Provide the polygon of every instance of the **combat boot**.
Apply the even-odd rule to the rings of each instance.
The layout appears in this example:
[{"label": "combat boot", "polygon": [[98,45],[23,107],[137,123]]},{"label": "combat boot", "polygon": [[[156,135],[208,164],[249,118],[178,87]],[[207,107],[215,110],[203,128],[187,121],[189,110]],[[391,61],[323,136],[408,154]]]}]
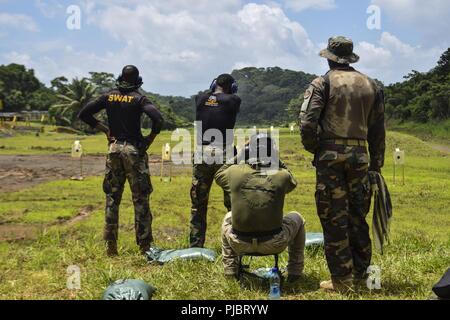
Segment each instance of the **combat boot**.
[{"label": "combat boot", "polygon": [[353,279],[353,283],[355,290],[360,291],[366,290],[368,289],[367,284],[368,277],[366,276],[362,277],[354,276]]},{"label": "combat boot", "polygon": [[107,241],[106,244],[106,252],[108,257],[113,257],[118,256],[118,252],[117,243],[116,241]]},{"label": "combat boot", "polygon": [[146,253],[150,250],[151,246],[151,244],[141,244],[140,246],[139,244],[140,252],[142,255],[146,255]]},{"label": "combat boot", "polygon": [[296,284],[302,280],[303,280],[303,276],[301,275],[288,275],[287,279],[287,283],[292,284]]},{"label": "combat boot", "polygon": [[230,280],[232,280],[239,281],[239,277],[238,274],[234,273],[228,273],[230,274],[226,274],[224,275],[225,279]]},{"label": "combat boot", "polygon": [[350,278],[348,278],[337,280],[333,280],[325,281],[320,284],[320,288],[326,291],[342,293],[346,293],[353,290],[353,280],[350,276]]}]

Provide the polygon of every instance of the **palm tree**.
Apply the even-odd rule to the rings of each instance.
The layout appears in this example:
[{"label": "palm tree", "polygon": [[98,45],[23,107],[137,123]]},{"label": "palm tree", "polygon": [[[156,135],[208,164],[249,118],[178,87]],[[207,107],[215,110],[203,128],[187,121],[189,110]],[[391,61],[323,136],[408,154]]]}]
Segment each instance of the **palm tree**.
[{"label": "palm tree", "polygon": [[57,96],[60,101],[49,109],[49,114],[55,117],[57,121],[64,125],[76,127],[79,122],[77,120],[77,115],[82,108],[91,100],[96,97],[96,86],[91,83],[85,78],[82,79],[74,78],[70,84],[65,85],[64,94],[58,94]]}]

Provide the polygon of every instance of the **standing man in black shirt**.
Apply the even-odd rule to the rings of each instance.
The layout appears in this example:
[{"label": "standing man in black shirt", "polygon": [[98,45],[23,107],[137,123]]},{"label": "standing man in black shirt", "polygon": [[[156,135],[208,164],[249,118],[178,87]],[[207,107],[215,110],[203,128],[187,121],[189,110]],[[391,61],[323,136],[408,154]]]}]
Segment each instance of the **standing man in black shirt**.
[{"label": "standing man in black shirt", "polygon": [[[208,93],[201,94],[196,97],[196,118],[197,124],[201,125],[201,130],[197,127],[198,132],[196,139],[197,149],[202,152],[203,160],[199,163],[195,162],[193,168],[193,175],[191,193],[192,206],[191,213],[191,220],[190,247],[204,247],[207,225],[207,209],[210,190],[216,173],[230,156],[230,150],[234,150],[233,146],[234,140],[234,135],[228,134],[234,129],[237,115],[240,109],[241,100],[237,95],[238,87],[234,78],[228,74],[223,74],[214,80]],[[220,154],[221,161],[216,161],[213,163],[204,160],[205,154],[216,155]],[[229,194],[224,193],[224,203],[228,210],[231,211],[231,204]],[[207,133],[214,132],[221,135],[221,139],[217,139],[217,135]]]},{"label": "standing man in black shirt", "polygon": [[[126,179],[130,184],[135,212],[135,222],[136,240],[142,253],[147,252],[153,240],[151,224],[152,224],[152,216],[149,204],[149,196],[153,190],[150,178],[147,150],[161,130],[163,122],[162,115],[154,105],[147,98],[138,92],[143,83],[138,70],[135,66],[130,65],[123,68],[122,73],[117,82],[117,88],[102,95],[89,103],[80,111],[79,118],[84,122],[106,134],[109,144],[109,151],[107,156],[105,177],[103,187],[106,197],[105,223],[104,236],[107,246],[107,256],[114,256],[118,254],[117,246],[118,234],[119,208]],[[152,121],[152,130],[150,135],[144,137],[141,132],[141,117],[144,112]],[[108,126],[97,120],[94,115],[105,108],[108,120]]]}]

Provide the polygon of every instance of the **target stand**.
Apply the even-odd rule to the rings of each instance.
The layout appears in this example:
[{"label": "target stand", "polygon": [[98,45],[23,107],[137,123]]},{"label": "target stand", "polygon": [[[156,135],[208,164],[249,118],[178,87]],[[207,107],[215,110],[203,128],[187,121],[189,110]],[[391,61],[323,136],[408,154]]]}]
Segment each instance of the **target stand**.
[{"label": "target stand", "polygon": [[77,176],[72,176],[71,179],[73,181],[84,181],[83,170],[83,148],[80,142],[81,141],[75,141],[72,146],[71,157],[76,160],[77,159],[79,160],[80,172],[81,173]]},{"label": "target stand", "polygon": [[[165,182],[171,182],[172,180],[172,172],[171,153],[171,149],[170,144],[166,143],[168,144],[163,145],[162,149],[161,168],[160,181]],[[165,175],[165,162],[167,162],[168,170],[168,176]]]},{"label": "target stand", "polygon": [[394,186],[397,182],[397,177],[398,171],[401,171],[401,175],[402,183],[403,187],[405,184],[405,151],[400,150],[400,148],[396,148],[394,152],[394,157],[393,176],[393,180]]}]

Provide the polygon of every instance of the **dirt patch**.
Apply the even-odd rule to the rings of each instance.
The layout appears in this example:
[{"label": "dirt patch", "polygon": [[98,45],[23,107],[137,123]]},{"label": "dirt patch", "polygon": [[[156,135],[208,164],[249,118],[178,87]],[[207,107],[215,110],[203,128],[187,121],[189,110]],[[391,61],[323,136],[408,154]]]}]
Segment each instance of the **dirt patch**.
[{"label": "dirt patch", "polygon": [[59,133],[76,134],[76,135],[83,134],[79,131],[68,127],[58,127],[54,130],[53,130],[54,132]]},{"label": "dirt patch", "polygon": [[450,146],[446,145],[438,145],[432,144],[431,147],[436,150],[442,152],[446,154],[450,154]]},{"label": "dirt patch", "polygon": [[89,205],[84,207],[74,216],[69,218],[65,217],[58,217],[56,221],[51,223],[43,224],[31,224],[15,223],[11,223],[4,221],[0,225],[0,242],[2,241],[11,242],[29,240],[33,240],[37,239],[38,235],[44,231],[47,228],[54,226],[70,226],[75,224],[88,218],[92,214],[96,207]]},{"label": "dirt patch", "polygon": [[[56,155],[0,155],[0,192],[11,192],[30,187],[42,183],[55,180],[69,179],[80,174],[80,163],[78,159],[73,159],[67,154],[58,154]],[[105,156],[87,156],[83,158],[83,174],[85,177],[94,176],[101,176],[104,174],[105,162]],[[152,175],[156,177],[160,175],[161,167],[161,162],[160,157],[150,157],[150,170]],[[176,166],[172,165],[172,175],[190,174],[191,170],[191,166]],[[169,172],[166,163],[164,173]]]},{"label": "dirt patch", "polygon": [[78,213],[78,214],[73,217],[58,217],[56,222],[54,224],[72,225],[78,222],[82,221],[86,219],[92,214],[95,209],[96,208],[92,205],[88,205],[88,206],[82,208]]},{"label": "dirt patch", "polygon": [[14,211],[3,213],[0,216],[0,225],[7,224],[17,223],[21,222],[24,217],[29,213],[29,209],[23,209],[25,210]]},{"label": "dirt patch", "polygon": [[185,234],[186,230],[184,229],[169,227],[164,227],[162,228],[157,229],[159,230],[154,230],[154,234],[156,238],[160,239],[164,239],[168,241],[170,241],[178,238]]},{"label": "dirt patch", "polygon": [[0,138],[8,138],[13,137],[13,134],[8,132],[2,131],[0,131]]},{"label": "dirt patch", "polygon": [[41,226],[22,224],[4,224],[0,226],[0,242],[5,241],[10,242],[28,240],[33,240],[37,239],[39,232],[44,228]]},{"label": "dirt patch", "polygon": [[47,151],[57,152],[61,152],[66,148],[56,147],[49,147],[35,146],[31,146],[30,150]]},{"label": "dirt patch", "polygon": [[[69,178],[79,173],[79,161],[73,159],[68,155],[33,155],[29,156],[15,155],[0,155],[0,192],[8,192],[15,191],[33,186],[45,182]],[[101,174],[104,170],[104,157],[86,157],[84,160],[84,171],[87,176],[93,176]]]}]

